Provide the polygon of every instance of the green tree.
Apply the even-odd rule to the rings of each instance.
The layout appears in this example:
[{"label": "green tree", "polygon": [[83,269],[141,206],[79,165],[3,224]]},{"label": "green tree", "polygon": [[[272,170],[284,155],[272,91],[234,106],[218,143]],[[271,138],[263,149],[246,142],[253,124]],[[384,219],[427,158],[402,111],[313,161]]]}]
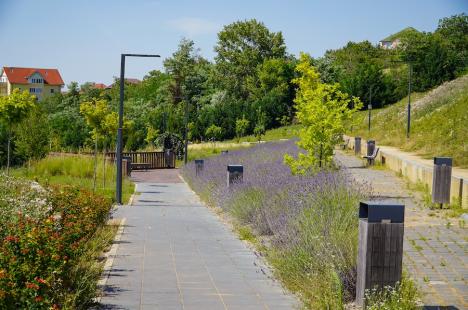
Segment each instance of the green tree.
[{"label": "green tree", "polygon": [[15,153],[19,156],[28,160],[28,166],[30,166],[31,159],[39,159],[47,155],[49,148],[50,130],[47,121],[46,115],[38,109],[34,111],[19,124],[15,130]]},{"label": "green tree", "polygon": [[439,20],[439,24],[435,34],[439,34],[443,38],[448,41],[453,51],[455,51],[456,72],[457,75],[460,75],[466,72],[468,65],[468,17],[465,13],[461,13],[463,14],[456,15]]},{"label": "green tree", "polygon": [[237,119],[236,122],[236,132],[237,142],[239,142],[242,137],[246,135],[249,125],[249,121],[244,117],[241,119]]},{"label": "green tree", "polygon": [[31,111],[36,107],[36,100],[35,96],[31,95],[26,91],[21,92],[19,89],[14,89],[12,93],[8,96],[4,97],[0,97],[0,120],[4,123],[7,128],[8,133],[7,146],[7,174],[9,174],[11,151],[11,142],[13,129],[24,119],[28,116]]},{"label": "green tree", "polygon": [[456,75],[458,59],[457,53],[452,47],[449,41],[444,38],[440,33],[416,33],[403,39],[402,40],[402,60],[411,64],[413,68],[413,88],[417,91],[422,91],[449,80],[453,79]]},{"label": "green tree", "polygon": [[260,109],[266,113],[265,128],[271,128],[280,125],[278,121],[282,116],[286,115],[292,117],[293,101],[295,91],[294,86],[291,81],[294,77],[294,60],[276,58],[265,60],[262,64],[258,66],[255,77],[249,79],[249,92],[251,93],[252,107],[254,111]]},{"label": "green tree", "polygon": [[260,142],[262,138],[266,131],[266,114],[260,107],[257,111],[257,120],[256,124],[254,128],[254,134],[257,139],[258,142]]},{"label": "green tree", "polygon": [[331,85],[322,83],[316,69],[311,65],[312,60],[309,55],[302,53],[296,69],[300,76],[293,81],[298,85],[298,88],[295,100],[297,111],[296,117],[303,126],[299,133],[300,140],[297,143],[300,148],[306,151],[306,153],[299,153],[298,158],[294,159],[290,154],[285,155],[285,162],[290,166],[293,173],[298,174],[303,174],[307,172],[330,164],[332,158],[334,146],[340,141],[344,130],[344,121],[351,119],[353,113],[361,107],[362,103],[356,98],[351,98],[346,94],[340,91],[338,84]]},{"label": "green tree", "polygon": [[216,69],[221,86],[236,98],[247,99],[249,95],[247,80],[255,76],[258,65],[262,64],[266,59],[275,58],[284,58],[286,55],[286,48],[283,37],[281,32],[272,32],[262,23],[254,19],[249,20],[240,21],[224,26],[223,30],[218,33],[218,41],[215,47],[217,53],[216,60]]},{"label": "green tree", "polygon": [[207,128],[205,134],[208,139],[212,141],[214,147],[216,141],[220,139],[222,136],[222,128],[213,124]]},{"label": "green tree", "polygon": [[103,99],[95,99],[91,101],[82,102],[80,106],[80,111],[84,116],[88,125],[88,126],[92,128],[92,134],[95,141],[94,156],[94,163],[93,186],[93,192],[96,188],[97,162],[98,141],[100,137],[101,138],[106,139],[110,135],[116,131],[117,127],[117,113],[110,110],[110,108],[107,101]]}]

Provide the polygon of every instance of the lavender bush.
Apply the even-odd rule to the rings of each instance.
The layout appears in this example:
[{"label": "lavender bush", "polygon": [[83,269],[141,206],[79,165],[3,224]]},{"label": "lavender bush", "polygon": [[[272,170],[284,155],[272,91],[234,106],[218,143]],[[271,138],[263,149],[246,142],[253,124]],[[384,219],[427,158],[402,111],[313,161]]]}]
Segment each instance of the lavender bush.
[{"label": "lavender bush", "polygon": [[[344,171],[325,170],[310,176],[294,176],[283,162],[284,153],[297,154],[298,150],[293,141],[286,142],[261,144],[255,147],[231,152],[227,155],[206,159],[204,169],[199,176],[195,176],[195,166],[192,161],[183,168],[182,173],[192,188],[206,201],[225,210],[234,216],[239,222],[252,228],[256,235],[268,240],[269,246],[266,255],[275,268],[277,274],[289,288],[300,293],[307,305],[312,308],[342,308],[344,303],[354,296],[356,254],[357,248],[357,211],[358,201],[363,195],[363,190],[356,187]],[[243,182],[227,188],[226,183],[227,164],[242,164],[244,168]]]}]

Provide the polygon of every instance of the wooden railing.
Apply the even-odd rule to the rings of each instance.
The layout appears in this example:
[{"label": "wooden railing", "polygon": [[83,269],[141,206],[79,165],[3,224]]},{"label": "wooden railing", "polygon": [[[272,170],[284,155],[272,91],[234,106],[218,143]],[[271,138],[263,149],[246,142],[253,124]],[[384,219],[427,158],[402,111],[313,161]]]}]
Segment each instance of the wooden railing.
[{"label": "wooden railing", "polygon": [[[175,156],[174,152],[123,152],[123,157],[130,157],[132,163],[144,163],[149,164],[148,169],[158,169],[171,168],[175,168]],[[114,152],[109,152],[105,155],[115,161],[116,153]]]}]

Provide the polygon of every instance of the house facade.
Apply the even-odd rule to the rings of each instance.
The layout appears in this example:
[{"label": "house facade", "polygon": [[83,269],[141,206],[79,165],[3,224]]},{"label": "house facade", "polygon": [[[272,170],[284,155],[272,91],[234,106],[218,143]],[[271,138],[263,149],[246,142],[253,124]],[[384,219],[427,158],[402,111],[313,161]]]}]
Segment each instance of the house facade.
[{"label": "house facade", "polygon": [[55,69],[27,68],[13,67],[3,67],[0,73],[0,95],[4,96],[11,94],[14,89],[19,89],[22,91],[26,90],[31,94],[36,96],[39,101],[56,93],[60,93],[64,83],[59,71]]}]

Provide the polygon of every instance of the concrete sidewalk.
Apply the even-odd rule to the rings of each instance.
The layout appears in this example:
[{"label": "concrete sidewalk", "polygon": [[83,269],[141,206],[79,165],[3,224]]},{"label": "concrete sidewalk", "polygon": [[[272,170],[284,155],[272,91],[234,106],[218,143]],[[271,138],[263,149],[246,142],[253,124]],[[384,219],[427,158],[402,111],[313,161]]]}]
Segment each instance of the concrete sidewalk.
[{"label": "concrete sidewalk", "polygon": [[449,219],[441,217],[421,204],[417,193],[413,193],[407,189],[405,182],[391,171],[366,168],[362,160],[352,155],[337,150],[335,160],[342,166],[347,168],[348,173],[358,182],[367,184],[371,186],[374,199],[382,198],[396,200],[404,204],[405,208],[404,265],[410,275],[416,282],[423,294],[422,298],[427,309],[436,309],[440,306],[453,307],[447,309],[468,309],[468,284],[467,228],[457,219]]},{"label": "concrete sidewalk", "polygon": [[299,304],[295,298],[284,292],[280,284],[272,279],[270,272],[252,250],[241,241],[206,207],[198,199],[185,183],[154,183],[148,182],[149,177],[139,177],[146,182],[137,183],[137,196],[132,206],[119,207],[114,217],[119,218],[126,218],[125,228],[116,254],[111,272],[104,289],[105,294],[101,300],[104,309],[198,309],[202,310],[217,309],[296,309]]}]

